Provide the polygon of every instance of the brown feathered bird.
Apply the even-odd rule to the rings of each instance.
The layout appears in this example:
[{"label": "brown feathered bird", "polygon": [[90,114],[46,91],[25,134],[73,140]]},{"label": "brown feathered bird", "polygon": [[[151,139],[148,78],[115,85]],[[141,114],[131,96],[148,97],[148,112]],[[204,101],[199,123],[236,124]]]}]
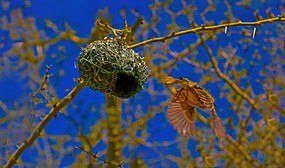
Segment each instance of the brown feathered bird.
[{"label": "brown feathered bird", "polygon": [[182,87],[174,95],[171,100],[168,107],[168,118],[170,122],[177,131],[185,136],[187,135],[191,137],[194,137],[196,133],[195,124],[195,116],[196,112],[195,107],[202,109],[208,109],[212,117],[212,123],[211,125],[213,130],[218,137],[225,137],[226,133],[225,129],[222,124],[216,112],[215,106],[214,99],[208,91],[200,86],[196,83],[189,80],[185,78],[176,79],[169,76],[165,78],[165,84],[178,84]]}]

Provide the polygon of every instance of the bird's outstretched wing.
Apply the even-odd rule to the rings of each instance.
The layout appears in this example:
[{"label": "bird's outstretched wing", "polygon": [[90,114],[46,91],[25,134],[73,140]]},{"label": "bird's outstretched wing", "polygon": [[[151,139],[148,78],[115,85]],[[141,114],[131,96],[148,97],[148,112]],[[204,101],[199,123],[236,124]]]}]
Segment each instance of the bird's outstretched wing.
[{"label": "bird's outstretched wing", "polygon": [[187,102],[187,98],[183,92],[187,92],[186,90],[180,89],[172,98],[169,104],[168,109],[168,118],[170,122],[177,131],[185,136],[187,135],[191,137],[193,137],[196,135],[195,124],[195,115],[196,111],[194,106],[189,105]]}]

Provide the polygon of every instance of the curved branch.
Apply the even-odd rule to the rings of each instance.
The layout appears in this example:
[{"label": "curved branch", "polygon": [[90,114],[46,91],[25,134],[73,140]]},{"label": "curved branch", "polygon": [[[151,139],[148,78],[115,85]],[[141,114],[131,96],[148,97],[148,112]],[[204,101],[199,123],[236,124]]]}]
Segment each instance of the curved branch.
[{"label": "curved branch", "polygon": [[26,139],[10,157],[7,163],[4,167],[5,168],[11,168],[14,164],[15,166],[16,162],[20,156],[24,151],[25,150],[34,143],[35,140],[40,136],[42,131],[52,118],[54,118],[57,113],[71,102],[72,99],[86,86],[84,81],[83,80],[79,80],[78,83],[78,85],[73,88],[71,92],[60,101],[54,105],[54,106],[50,111],[43,119],[34,130],[33,132],[28,139]]},{"label": "curved branch", "polygon": [[211,50],[203,41],[205,40],[203,38],[200,33],[199,36],[201,40],[203,43],[202,44],[204,47],[210,59],[215,71],[217,75],[225,81],[235,92],[243,98],[255,109],[257,109],[258,105],[251,99],[247,93],[240,89],[238,85],[233,81],[228,78],[228,76],[222,73],[219,68],[217,62],[211,52]]}]

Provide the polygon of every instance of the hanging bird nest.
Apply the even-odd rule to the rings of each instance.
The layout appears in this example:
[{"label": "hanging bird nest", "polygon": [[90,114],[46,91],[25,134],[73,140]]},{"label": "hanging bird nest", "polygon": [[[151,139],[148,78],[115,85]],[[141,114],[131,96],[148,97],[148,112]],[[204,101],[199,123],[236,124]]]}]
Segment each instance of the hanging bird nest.
[{"label": "hanging bird nest", "polygon": [[134,50],[130,49],[125,41],[122,37],[116,37],[112,38],[108,38],[103,40],[98,40],[93,42],[83,49],[80,55],[77,59],[77,65],[81,78],[85,81],[88,86],[94,90],[100,91],[106,94],[112,95],[119,98],[127,98],[132,97],[141,90],[146,80],[148,75],[147,68],[143,60]]}]

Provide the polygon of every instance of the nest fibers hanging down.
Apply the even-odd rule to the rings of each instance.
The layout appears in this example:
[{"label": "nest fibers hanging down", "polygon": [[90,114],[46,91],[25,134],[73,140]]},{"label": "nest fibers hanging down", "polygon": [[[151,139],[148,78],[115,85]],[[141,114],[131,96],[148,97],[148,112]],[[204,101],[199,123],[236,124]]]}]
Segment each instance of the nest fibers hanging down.
[{"label": "nest fibers hanging down", "polygon": [[77,59],[77,65],[81,78],[85,81],[88,86],[94,90],[100,91],[106,94],[112,95],[119,98],[127,98],[132,97],[141,90],[147,78],[148,74],[147,68],[142,58],[136,53],[132,49],[128,48],[128,46],[122,37],[115,37],[102,40],[98,40],[93,42],[83,49],[80,55]]}]

